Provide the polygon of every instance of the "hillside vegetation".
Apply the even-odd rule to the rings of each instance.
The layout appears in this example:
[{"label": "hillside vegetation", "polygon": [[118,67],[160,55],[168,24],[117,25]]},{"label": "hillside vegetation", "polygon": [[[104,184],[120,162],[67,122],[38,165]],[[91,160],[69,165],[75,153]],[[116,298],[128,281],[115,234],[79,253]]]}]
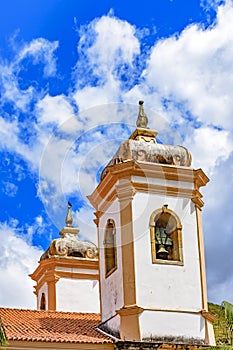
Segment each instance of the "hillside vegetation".
[{"label": "hillside vegetation", "polygon": [[224,348],[233,350],[232,341],[232,333],[229,329],[229,326],[225,317],[225,312],[224,308],[220,305],[212,304],[214,303],[210,303],[208,304],[209,308],[209,311],[216,316],[216,319],[214,323],[213,323],[215,335],[216,343],[219,346],[227,345],[229,346],[224,346]]}]

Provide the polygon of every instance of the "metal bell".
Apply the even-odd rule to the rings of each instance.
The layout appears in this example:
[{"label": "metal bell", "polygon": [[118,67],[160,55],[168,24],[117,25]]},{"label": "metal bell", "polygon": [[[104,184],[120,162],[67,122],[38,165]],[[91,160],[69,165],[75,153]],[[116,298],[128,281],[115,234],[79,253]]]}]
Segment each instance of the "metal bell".
[{"label": "metal bell", "polygon": [[164,245],[160,245],[160,247],[157,253],[158,254],[169,254],[169,252],[165,249]]}]

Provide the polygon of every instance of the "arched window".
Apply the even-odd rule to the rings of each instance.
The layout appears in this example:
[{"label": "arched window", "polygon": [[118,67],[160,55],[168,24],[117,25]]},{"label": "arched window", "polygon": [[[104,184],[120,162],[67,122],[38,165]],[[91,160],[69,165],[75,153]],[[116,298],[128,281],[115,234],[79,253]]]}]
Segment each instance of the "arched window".
[{"label": "arched window", "polygon": [[42,293],[40,301],[40,310],[46,310],[46,302],[45,293]]},{"label": "arched window", "polygon": [[152,263],[166,262],[177,263],[179,264],[183,262],[182,245],[182,226],[179,217],[172,210],[168,209],[168,205],[164,205],[161,209],[158,209],[153,212],[150,218],[151,245],[152,257]]},{"label": "arched window", "polygon": [[105,266],[105,277],[109,276],[112,272],[116,270],[117,266],[116,244],[116,233],[115,224],[114,220],[110,219],[108,219],[105,231],[104,242],[104,246]]}]

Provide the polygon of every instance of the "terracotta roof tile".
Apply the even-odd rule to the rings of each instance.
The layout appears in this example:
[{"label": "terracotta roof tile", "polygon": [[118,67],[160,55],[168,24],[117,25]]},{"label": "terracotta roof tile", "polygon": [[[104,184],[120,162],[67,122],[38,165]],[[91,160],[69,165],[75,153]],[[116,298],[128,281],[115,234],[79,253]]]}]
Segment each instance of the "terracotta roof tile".
[{"label": "terracotta roof tile", "polygon": [[97,327],[101,320],[99,314],[90,314],[66,312],[48,311],[42,311],[6,308],[0,308],[0,315],[7,334],[8,340],[44,341],[45,342],[62,342],[85,343],[112,343],[113,341],[111,338],[98,331]]}]

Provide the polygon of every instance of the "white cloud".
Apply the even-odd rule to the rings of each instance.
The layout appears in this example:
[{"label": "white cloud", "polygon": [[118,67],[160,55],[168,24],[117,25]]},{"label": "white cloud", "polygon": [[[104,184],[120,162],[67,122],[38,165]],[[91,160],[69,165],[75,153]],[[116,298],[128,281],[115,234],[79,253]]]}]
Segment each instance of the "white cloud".
[{"label": "white cloud", "polygon": [[104,16],[95,20],[86,26],[83,26],[80,31],[80,39],[78,44],[79,60],[76,66],[75,74],[77,85],[77,90],[74,97],[82,111],[88,107],[105,103],[118,102],[122,93],[123,85],[121,74],[125,74],[126,81],[130,81],[135,73],[136,66],[134,60],[140,53],[140,43],[136,36],[136,28],[127,22],[111,16]]},{"label": "white cloud", "polygon": [[210,127],[202,127],[204,128],[195,129],[192,134],[188,134],[184,142],[185,146],[191,151],[193,159],[193,166],[197,168],[201,167],[209,174],[211,174],[213,170],[219,162],[227,159],[233,151],[233,141],[228,131],[214,129]]},{"label": "white cloud", "polygon": [[227,128],[232,128],[231,115],[233,107],[232,93],[233,85],[233,75],[231,62],[233,58],[233,39],[231,33],[233,30],[233,7],[230,1],[227,5],[219,7],[215,26],[206,29],[197,25],[192,25],[188,27],[182,32],[180,36],[175,36],[159,41],[152,50],[144,75],[147,84],[152,88],[157,88],[162,98],[166,98],[176,104],[182,102],[185,106],[196,118],[205,123],[210,123]]},{"label": "white cloud", "polygon": [[96,37],[94,44],[86,50],[90,61],[94,68],[94,73],[99,76],[99,75],[106,74],[115,70],[118,65],[125,64],[133,65],[132,64],[134,57],[140,53],[140,45],[135,35],[136,31],[135,27],[126,22],[113,17],[104,16],[99,20],[92,22]]},{"label": "white cloud", "polygon": [[28,57],[32,57],[33,61],[33,64],[43,63],[44,65],[44,75],[45,77],[54,76],[56,73],[56,59],[54,53],[54,52],[58,47],[58,41],[51,42],[43,38],[33,39],[29,44],[25,44],[23,48],[19,51],[15,64],[21,65],[23,60]]},{"label": "white cloud", "polygon": [[1,288],[0,297],[0,305],[3,306],[12,307],[35,308],[36,302],[35,296],[33,294],[33,283],[28,275],[28,274],[33,272],[37,265],[38,259],[42,253],[39,249],[28,244],[23,238],[19,236],[15,225],[11,226],[5,223],[0,223],[0,248],[1,252],[0,261],[0,284]]},{"label": "white cloud", "polygon": [[105,80],[106,75],[113,74],[118,65],[127,64],[131,66],[136,55],[140,54],[140,44],[136,36],[136,28],[132,25],[131,25],[126,21],[121,20],[111,16],[104,16],[99,19],[93,21],[87,26],[82,27],[80,32],[81,36],[79,41],[78,50],[82,51],[88,57],[88,62],[95,74]]},{"label": "white cloud", "polygon": [[0,80],[2,85],[1,88],[2,95],[2,99],[1,103],[8,102],[13,103],[16,108],[25,112],[27,111],[27,108],[34,95],[35,91],[33,87],[30,87],[24,90],[20,89],[18,82],[18,80],[12,67],[0,67],[1,71],[1,73]]},{"label": "white cloud", "polygon": [[18,141],[17,134],[18,136],[19,130],[17,121],[9,122],[0,116],[0,144],[2,148],[8,148],[12,150],[15,149],[16,145]]},{"label": "white cloud", "polygon": [[119,101],[120,95],[120,85],[118,81],[117,81],[111,76],[104,85],[98,86],[97,87],[91,86],[86,86],[80,90],[78,89],[74,95],[75,96],[73,96],[76,102],[80,109],[80,110],[84,111],[87,107],[88,105],[88,108],[100,105]]},{"label": "white cloud", "polygon": [[[66,131],[68,126],[70,123],[73,130],[74,127],[78,128],[78,120],[76,126],[74,125],[75,121],[75,118],[73,109],[67,98],[63,95],[51,96],[47,94],[45,97],[39,100],[36,106],[37,116],[37,121],[42,127],[48,124],[54,124],[57,126],[61,126],[63,123]],[[72,117],[72,121],[70,120]]]}]

